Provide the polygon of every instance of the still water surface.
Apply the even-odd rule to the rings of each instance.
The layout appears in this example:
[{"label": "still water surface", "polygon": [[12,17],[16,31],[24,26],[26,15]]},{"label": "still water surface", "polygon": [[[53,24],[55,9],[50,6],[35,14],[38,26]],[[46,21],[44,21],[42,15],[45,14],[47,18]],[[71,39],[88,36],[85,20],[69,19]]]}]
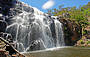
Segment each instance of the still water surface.
[{"label": "still water surface", "polygon": [[28,57],[90,57],[90,47],[63,47],[61,48],[52,48],[47,50],[37,51],[26,53],[24,54]]}]

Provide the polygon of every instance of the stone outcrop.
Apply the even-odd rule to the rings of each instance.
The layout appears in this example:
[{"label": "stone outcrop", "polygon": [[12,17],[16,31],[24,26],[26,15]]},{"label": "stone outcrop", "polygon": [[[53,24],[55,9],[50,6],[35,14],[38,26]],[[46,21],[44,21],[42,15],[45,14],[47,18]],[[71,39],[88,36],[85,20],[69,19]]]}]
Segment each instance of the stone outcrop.
[{"label": "stone outcrop", "polygon": [[73,22],[66,18],[67,19],[63,18],[60,18],[59,16],[60,20],[59,18],[60,22],[64,25],[63,27],[65,40],[65,44],[68,46],[71,46],[76,44],[76,43],[80,38],[80,37],[77,31],[75,30],[79,29],[79,26],[78,26]]}]

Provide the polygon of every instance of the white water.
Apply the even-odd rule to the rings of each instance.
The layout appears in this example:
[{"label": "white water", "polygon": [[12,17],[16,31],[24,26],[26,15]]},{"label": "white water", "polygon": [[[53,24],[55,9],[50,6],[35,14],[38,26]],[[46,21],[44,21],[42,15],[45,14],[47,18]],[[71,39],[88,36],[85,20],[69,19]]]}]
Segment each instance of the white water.
[{"label": "white water", "polygon": [[[7,31],[13,35],[14,41],[18,42],[17,43],[17,49],[22,52],[29,51],[41,50],[55,47],[59,47],[64,46],[64,41],[63,34],[62,25],[57,19],[57,17],[51,16],[51,17],[48,15],[40,11],[36,8],[29,6],[23,3],[22,4],[22,8],[21,6],[22,10],[21,11],[23,12],[13,17],[12,20],[13,23],[7,27]],[[26,9],[30,10],[32,11],[27,12]],[[19,4],[18,5],[19,7]]]}]

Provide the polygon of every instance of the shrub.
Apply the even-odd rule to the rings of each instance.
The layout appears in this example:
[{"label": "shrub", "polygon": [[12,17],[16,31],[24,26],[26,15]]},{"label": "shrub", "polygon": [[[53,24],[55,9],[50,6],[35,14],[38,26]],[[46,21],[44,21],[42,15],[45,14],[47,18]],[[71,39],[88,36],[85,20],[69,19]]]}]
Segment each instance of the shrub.
[{"label": "shrub", "polygon": [[90,41],[87,41],[87,44],[90,44]]},{"label": "shrub", "polygon": [[84,41],[82,40],[79,41],[81,42],[79,43],[84,44]]}]

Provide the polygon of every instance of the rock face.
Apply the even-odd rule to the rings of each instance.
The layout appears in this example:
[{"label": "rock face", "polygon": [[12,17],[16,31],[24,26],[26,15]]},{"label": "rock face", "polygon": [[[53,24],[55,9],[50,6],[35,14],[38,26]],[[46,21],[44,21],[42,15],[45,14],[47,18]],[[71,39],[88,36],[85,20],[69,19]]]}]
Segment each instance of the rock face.
[{"label": "rock face", "polygon": [[8,15],[10,10],[10,8],[14,7],[14,5],[16,2],[16,0],[0,0],[0,13],[2,13],[4,15]]},{"label": "rock face", "polygon": [[[13,17],[13,14],[14,14],[12,9],[15,7],[15,5],[17,3],[16,0],[0,0],[0,20],[4,20],[5,21],[8,22],[9,25],[9,22],[8,21],[10,21],[11,18]],[[13,14],[12,14],[13,13]]]},{"label": "rock face", "polygon": [[79,32],[78,34],[77,29],[79,29],[79,26],[78,26],[73,22],[68,19],[66,19],[62,18],[61,20],[60,18],[60,22],[64,25],[63,29],[64,27],[64,35],[65,39],[64,37],[66,46],[72,46],[76,44],[76,42],[80,39]]},{"label": "rock face", "polygon": [[[22,2],[17,1],[16,5],[15,6],[15,7],[10,8],[10,14],[7,15],[9,19],[7,19],[8,24],[9,24],[7,28],[7,32],[12,34],[12,36],[15,42],[16,40],[17,44],[17,49],[22,52],[24,51],[37,50],[45,49],[55,47],[59,47],[64,45],[64,41],[63,34],[62,25],[57,19],[57,17],[51,16],[49,16],[49,15],[42,12],[37,9],[37,8],[29,6],[26,4]],[[34,48],[32,50],[32,47],[36,47]]]},{"label": "rock face", "polygon": [[0,32],[5,32],[7,25],[8,24],[4,21],[0,20]]}]

